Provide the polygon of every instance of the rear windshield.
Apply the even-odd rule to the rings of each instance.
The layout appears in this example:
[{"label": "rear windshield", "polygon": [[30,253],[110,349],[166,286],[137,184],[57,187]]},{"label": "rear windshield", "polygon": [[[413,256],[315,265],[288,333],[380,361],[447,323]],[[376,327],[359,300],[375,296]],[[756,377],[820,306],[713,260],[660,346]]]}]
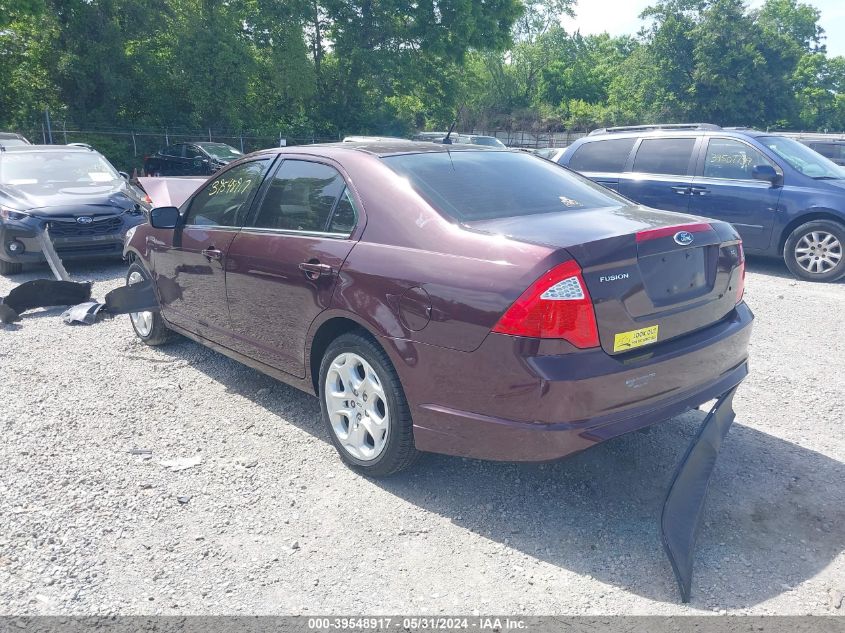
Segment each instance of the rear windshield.
[{"label": "rear windshield", "polygon": [[415,189],[434,206],[445,214],[462,221],[480,220],[630,204],[627,200],[596,184],[553,163],[523,152],[454,151],[446,152],[400,155],[383,158],[387,165],[400,175],[408,179]]}]

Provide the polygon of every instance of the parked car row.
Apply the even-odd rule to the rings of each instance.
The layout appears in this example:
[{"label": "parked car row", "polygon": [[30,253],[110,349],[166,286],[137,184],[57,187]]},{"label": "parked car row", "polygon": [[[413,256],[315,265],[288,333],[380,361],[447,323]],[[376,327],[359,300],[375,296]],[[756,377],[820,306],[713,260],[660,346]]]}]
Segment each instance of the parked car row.
[{"label": "parked car row", "polygon": [[[845,276],[845,170],[808,147],[818,140],[812,137],[797,139],[752,130],[701,124],[599,129],[565,149],[537,150],[537,154],[578,172],[640,204],[664,210],[684,212],[729,222],[739,231],[747,253],[781,257],[796,277],[814,281],[833,281]],[[61,171],[51,175],[51,170],[64,164],[57,157],[58,146],[32,146],[21,135],[0,132],[0,150],[10,158],[0,158],[0,232],[13,237],[3,238],[0,250],[0,271],[15,272],[22,262],[38,261],[38,251],[26,240],[32,238],[9,218],[28,211],[25,207],[42,203],[31,190],[48,186],[54,189],[64,176]],[[170,145],[144,160],[145,173],[152,176],[210,176],[244,155],[224,143],[195,142]],[[66,187],[51,197],[50,205],[71,218],[73,204],[82,203],[75,211],[83,223],[90,214],[95,225],[69,236],[57,218],[50,225],[58,247],[66,257],[83,256],[89,251],[70,238],[96,237],[89,253],[103,255],[116,253],[119,235],[134,219],[107,233],[102,222],[103,214],[92,214],[89,200],[81,199],[83,186],[79,182],[71,194]],[[451,133],[452,144],[505,148],[497,138]],[[76,159],[86,153],[107,164],[107,170],[90,172],[98,179],[116,171],[104,158],[85,145],[63,150]],[[25,165],[26,156],[50,155],[50,160],[28,178],[11,165]],[[413,143],[403,138],[352,136],[343,140],[349,144]],[[415,138],[443,145],[446,132],[420,132]],[[123,184],[142,209],[150,207],[135,187]],[[103,181],[87,183],[108,200],[111,193]]]},{"label": "parked car row", "polygon": [[412,140],[417,141],[440,143],[479,145],[499,148],[503,149],[507,146],[495,136],[488,136],[472,134],[462,134],[454,132],[450,134],[447,132],[421,132],[413,135]]}]

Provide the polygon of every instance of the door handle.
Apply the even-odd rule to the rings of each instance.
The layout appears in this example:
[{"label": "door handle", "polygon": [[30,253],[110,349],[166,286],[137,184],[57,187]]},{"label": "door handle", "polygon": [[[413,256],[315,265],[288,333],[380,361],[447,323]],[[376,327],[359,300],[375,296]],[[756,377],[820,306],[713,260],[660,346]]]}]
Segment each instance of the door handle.
[{"label": "door handle", "polygon": [[306,277],[313,280],[323,276],[329,276],[333,274],[333,269],[330,265],[317,262],[304,262],[299,264],[299,269],[305,273]]},{"label": "door handle", "polygon": [[674,186],[670,188],[677,194],[682,195],[686,195],[690,193],[690,187],[686,186]]},{"label": "door handle", "polygon": [[701,196],[705,196],[709,194],[709,192],[706,187],[691,187],[691,194],[694,195]]},{"label": "door handle", "polygon": [[201,251],[201,254],[208,259],[221,260],[223,255],[222,251],[219,250],[212,246]]}]

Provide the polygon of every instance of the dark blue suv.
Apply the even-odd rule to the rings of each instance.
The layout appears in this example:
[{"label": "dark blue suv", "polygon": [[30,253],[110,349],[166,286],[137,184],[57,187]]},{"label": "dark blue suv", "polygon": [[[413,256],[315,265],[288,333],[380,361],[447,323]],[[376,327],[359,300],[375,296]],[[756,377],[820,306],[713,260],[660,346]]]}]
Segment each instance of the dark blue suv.
[{"label": "dark blue suv", "polygon": [[813,281],[834,281],[845,274],[845,170],[794,139],[749,129],[726,128],[705,124],[627,127],[597,130],[574,143],[558,158],[558,162],[643,205],[704,216],[732,223],[741,235],[746,253],[782,257],[793,274],[802,279]]}]

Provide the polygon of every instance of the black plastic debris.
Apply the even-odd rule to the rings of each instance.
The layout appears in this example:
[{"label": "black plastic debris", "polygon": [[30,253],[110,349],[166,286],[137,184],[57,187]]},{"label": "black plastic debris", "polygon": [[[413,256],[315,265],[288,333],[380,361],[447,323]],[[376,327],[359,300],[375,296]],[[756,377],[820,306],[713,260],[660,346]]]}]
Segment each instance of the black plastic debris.
[{"label": "black plastic debris", "polygon": [[10,294],[1,300],[4,309],[0,311],[0,320],[4,323],[11,323],[19,320],[20,315],[29,310],[41,307],[61,306],[78,304],[90,300],[92,283],[88,282],[77,282],[40,279],[22,283],[8,293]]},{"label": "black plastic debris", "polygon": [[736,417],[731,404],[737,387],[720,396],[714,407],[705,418],[695,437],[689,446],[675,473],[662,509],[660,530],[663,544],[677,580],[683,603],[689,602],[690,598],[694,559],[694,550],[708,488],[722,443]]},{"label": "black plastic debris", "polygon": [[94,324],[100,316],[100,313],[104,306],[104,304],[93,301],[89,301],[70,308],[62,314],[63,322],[70,325],[76,323],[88,325]]},{"label": "black plastic debris", "polygon": [[106,311],[113,314],[121,314],[159,310],[159,304],[151,280],[145,280],[138,283],[117,288],[106,294],[104,301]]},{"label": "black plastic debris", "polygon": [[15,322],[20,321],[20,317],[17,312],[16,312],[4,304],[0,302],[0,324],[10,324]]}]

